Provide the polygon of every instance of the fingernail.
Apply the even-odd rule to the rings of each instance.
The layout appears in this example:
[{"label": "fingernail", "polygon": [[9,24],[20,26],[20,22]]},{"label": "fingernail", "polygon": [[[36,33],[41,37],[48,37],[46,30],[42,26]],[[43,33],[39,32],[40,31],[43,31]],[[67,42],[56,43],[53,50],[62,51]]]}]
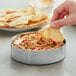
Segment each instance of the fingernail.
[{"label": "fingernail", "polygon": [[50,26],[51,28],[55,28],[57,26],[53,23],[51,23]]},{"label": "fingernail", "polygon": [[60,27],[59,28],[56,24],[52,23],[51,22],[50,27],[55,29],[59,29]]}]

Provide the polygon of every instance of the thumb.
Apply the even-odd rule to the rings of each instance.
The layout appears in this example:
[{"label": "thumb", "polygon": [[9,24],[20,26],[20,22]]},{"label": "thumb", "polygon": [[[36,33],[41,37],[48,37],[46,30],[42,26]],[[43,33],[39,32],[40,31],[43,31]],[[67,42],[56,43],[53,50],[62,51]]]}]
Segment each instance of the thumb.
[{"label": "thumb", "polygon": [[72,19],[69,17],[61,19],[55,21],[51,23],[50,22],[50,27],[53,28],[58,28],[58,29],[64,26],[71,25],[72,23]]}]

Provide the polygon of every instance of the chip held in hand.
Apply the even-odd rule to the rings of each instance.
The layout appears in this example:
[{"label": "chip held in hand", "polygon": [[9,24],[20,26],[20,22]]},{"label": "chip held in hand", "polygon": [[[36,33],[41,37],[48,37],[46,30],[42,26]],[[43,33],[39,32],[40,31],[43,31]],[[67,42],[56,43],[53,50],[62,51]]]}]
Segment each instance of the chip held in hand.
[{"label": "chip held in hand", "polygon": [[51,27],[47,27],[49,28],[42,29],[38,31],[44,38],[50,38],[54,41],[57,42],[61,42],[65,39],[64,38],[60,30],[61,29],[52,29]]}]

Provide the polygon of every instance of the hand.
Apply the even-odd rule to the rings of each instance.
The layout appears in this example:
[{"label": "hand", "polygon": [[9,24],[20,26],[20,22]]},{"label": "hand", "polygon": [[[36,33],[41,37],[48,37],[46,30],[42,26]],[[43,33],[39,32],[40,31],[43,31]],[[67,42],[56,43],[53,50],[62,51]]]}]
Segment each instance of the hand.
[{"label": "hand", "polygon": [[65,2],[55,9],[52,19],[50,25],[52,28],[58,28],[69,25],[76,25],[76,2],[72,1],[65,1]]}]

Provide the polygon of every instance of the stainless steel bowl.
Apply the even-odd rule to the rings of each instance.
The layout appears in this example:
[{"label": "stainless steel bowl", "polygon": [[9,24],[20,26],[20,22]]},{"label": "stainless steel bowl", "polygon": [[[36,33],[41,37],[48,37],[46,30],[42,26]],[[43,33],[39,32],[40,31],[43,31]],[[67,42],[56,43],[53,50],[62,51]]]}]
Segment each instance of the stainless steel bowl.
[{"label": "stainless steel bowl", "polygon": [[[61,47],[56,49],[53,49],[53,50],[45,50],[45,51],[31,51],[31,50],[29,51],[29,50],[23,50],[23,49],[21,49],[13,45],[12,42],[18,35],[15,36],[11,39],[11,57],[12,57],[12,59],[13,59],[19,62],[21,62],[21,63],[26,63],[26,64],[35,64],[35,65],[42,65],[42,64],[51,64],[51,63],[54,63],[60,61],[65,58],[65,52],[66,52],[66,48],[65,48],[66,47],[66,41],[64,40],[64,45]],[[19,34],[20,35],[20,34]]]}]

